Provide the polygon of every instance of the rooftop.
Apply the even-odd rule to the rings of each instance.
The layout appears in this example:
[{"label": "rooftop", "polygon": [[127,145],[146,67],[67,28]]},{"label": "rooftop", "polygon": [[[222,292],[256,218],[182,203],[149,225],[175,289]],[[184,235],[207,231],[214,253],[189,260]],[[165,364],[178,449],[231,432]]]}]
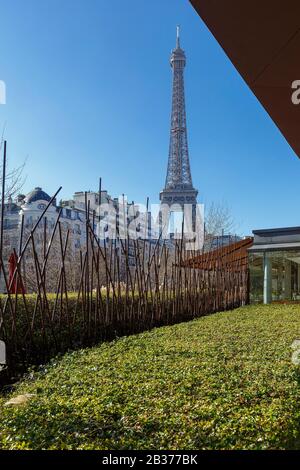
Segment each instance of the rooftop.
[{"label": "rooftop", "polygon": [[24,202],[28,204],[31,203],[38,201],[44,201],[49,202],[51,199],[51,197],[39,187],[35,187],[31,192],[26,195]]}]

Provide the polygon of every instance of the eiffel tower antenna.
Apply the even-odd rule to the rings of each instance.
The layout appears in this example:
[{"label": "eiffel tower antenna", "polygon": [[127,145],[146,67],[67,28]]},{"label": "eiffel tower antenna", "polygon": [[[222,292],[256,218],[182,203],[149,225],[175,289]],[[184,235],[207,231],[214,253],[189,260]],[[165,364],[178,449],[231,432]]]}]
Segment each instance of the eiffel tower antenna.
[{"label": "eiffel tower antenna", "polygon": [[177,33],[176,48],[179,49],[180,47],[180,27],[181,26],[177,25]]}]

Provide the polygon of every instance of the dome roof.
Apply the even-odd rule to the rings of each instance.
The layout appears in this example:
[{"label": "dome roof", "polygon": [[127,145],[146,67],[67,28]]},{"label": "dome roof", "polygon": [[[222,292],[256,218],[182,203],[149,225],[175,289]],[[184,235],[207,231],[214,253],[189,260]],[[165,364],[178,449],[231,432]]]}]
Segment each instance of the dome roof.
[{"label": "dome roof", "polygon": [[36,188],[26,195],[25,200],[24,202],[28,204],[31,203],[38,201],[44,201],[49,202],[51,199],[52,198],[39,187],[36,187]]}]

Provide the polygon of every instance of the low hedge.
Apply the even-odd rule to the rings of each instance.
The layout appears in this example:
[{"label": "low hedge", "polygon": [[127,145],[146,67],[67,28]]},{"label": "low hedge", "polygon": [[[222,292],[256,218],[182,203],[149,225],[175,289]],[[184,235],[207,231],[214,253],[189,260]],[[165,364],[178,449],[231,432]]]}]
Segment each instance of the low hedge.
[{"label": "low hedge", "polygon": [[[60,353],[92,346],[102,341],[111,340],[121,336],[138,333],[152,328],[191,320],[197,317],[216,312],[218,308],[216,296],[204,291],[198,291],[192,295],[187,291],[183,291],[175,296],[171,293],[164,299],[161,293],[148,293],[148,296],[130,295],[122,291],[119,296],[107,295],[105,291],[101,293],[101,301],[94,292],[87,298],[73,291],[63,295],[47,294],[47,302],[39,298],[34,294],[25,295],[25,303],[21,295],[17,297],[12,296],[11,303],[6,305],[3,321],[0,315],[0,340],[6,342],[7,352],[7,368],[5,373],[0,373],[0,385],[9,381],[11,376],[20,375],[28,366],[43,363]],[[227,309],[242,305],[238,294],[229,305]],[[3,311],[7,297],[0,294],[1,310]],[[196,308],[201,299],[201,308]]]}]

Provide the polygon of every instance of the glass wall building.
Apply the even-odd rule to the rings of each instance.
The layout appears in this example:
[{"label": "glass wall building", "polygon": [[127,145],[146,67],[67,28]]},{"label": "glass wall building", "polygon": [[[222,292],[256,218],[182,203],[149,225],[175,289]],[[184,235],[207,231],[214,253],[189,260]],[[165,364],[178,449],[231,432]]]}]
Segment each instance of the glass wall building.
[{"label": "glass wall building", "polygon": [[250,283],[250,303],[266,303],[285,301],[300,301],[300,227],[293,227],[291,228],[270,229],[253,231],[254,239],[253,245],[248,249],[249,257]]}]

